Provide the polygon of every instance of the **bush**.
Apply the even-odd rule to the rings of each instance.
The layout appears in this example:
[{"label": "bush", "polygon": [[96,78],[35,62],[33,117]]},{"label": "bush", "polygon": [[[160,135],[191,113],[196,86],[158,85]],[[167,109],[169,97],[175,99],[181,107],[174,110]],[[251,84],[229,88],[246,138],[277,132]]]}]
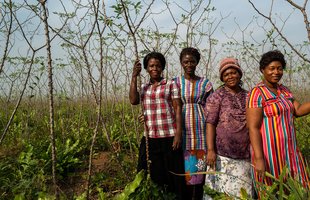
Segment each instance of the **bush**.
[{"label": "bush", "polygon": [[298,146],[304,157],[309,163],[310,159],[310,115],[309,115],[302,117],[298,118],[295,120],[296,134]]}]

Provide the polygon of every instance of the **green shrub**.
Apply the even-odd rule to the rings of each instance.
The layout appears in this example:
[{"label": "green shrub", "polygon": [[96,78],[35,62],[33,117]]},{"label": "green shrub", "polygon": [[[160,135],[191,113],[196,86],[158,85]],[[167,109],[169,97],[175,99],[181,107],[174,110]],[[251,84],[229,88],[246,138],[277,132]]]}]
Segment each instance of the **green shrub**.
[{"label": "green shrub", "polygon": [[123,192],[122,193],[117,195],[114,200],[171,200],[175,199],[175,195],[166,191],[165,188],[160,187],[151,180],[150,176],[146,174],[144,170],[141,170],[135,177],[135,178],[131,183],[127,184]]},{"label": "green shrub", "polygon": [[10,199],[14,196],[22,196],[26,199],[31,199],[37,195],[40,191],[46,191],[46,184],[48,181],[48,176],[45,176],[45,172],[44,170],[47,162],[43,159],[39,159],[35,157],[33,149],[35,149],[30,145],[26,145],[25,150],[21,152],[17,158],[10,157],[1,159],[0,166],[0,174],[1,194],[4,199]]},{"label": "green shrub", "polygon": [[275,178],[275,177],[268,173],[265,175],[273,179],[273,185],[269,186],[266,185],[259,182],[256,182],[258,189],[259,193],[261,194],[260,197],[261,200],[268,200],[272,199],[277,200],[279,199],[284,200],[303,200],[310,199],[310,192],[309,188],[304,188],[300,182],[292,177],[290,175],[287,167],[284,167],[281,174],[280,174],[279,178]]},{"label": "green shrub", "polygon": [[304,157],[309,163],[310,159],[310,115],[309,115],[302,117],[298,118],[295,120],[296,134],[298,146]]}]

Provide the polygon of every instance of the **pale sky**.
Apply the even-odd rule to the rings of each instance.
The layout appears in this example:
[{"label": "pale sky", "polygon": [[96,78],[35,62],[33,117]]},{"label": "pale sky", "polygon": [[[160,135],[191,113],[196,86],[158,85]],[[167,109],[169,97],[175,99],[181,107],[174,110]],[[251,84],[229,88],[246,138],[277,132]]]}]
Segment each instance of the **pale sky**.
[{"label": "pale sky", "polygon": [[[263,23],[263,18],[258,15],[247,0],[213,0],[211,4],[217,9],[209,15],[217,21],[220,17],[220,16],[227,17],[221,24],[215,35],[216,38],[223,42],[228,39],[224,34],[234,34],[235,38],[241,37],[240,31],[238,30],[238,26],[242,29],[248,26],[247,30],[248,31],[253,31],[255,38],[259,40],[260,36],[266,34],[258,29],[255,23],[248,25],[253,19],[254,16],[259,17],[259,22]],[[275,0],[272,14],[277,23],[282,27],[283,22],[281,22],[280,18],[284,20],[290,15],[283,28],[284,33],[287,38],[295,43],[302,43],[303,41],[307,41],[307,35],[305,25],[301,13],[297,10],[294,11],[291,6],[284,0]],[[162,11],[162,15],[157,15],[153,20],[155,21],[161,32],[171,32],[171,29],[174,28],[172,20],[162,1],[156,0],[154,5],[152,6],[151,11],[155,13]],[[54,26],[60,25],[56,15],[52,12],[62,12],[63,8],[58,0],[49,0],[47,5],[49,10],[49,23]],[[168,2],[173,6],[173,13],[177,18],[180,14],[185,12],[176,5],[176,2],[185,9],[189,7],[188,0],[180,0],[176,1],[172,0]],[[260,11],[267,15],[270,10],[271,0],[254,0],[255,4]],[[110,7],[115,3],[115,1],[109,0],[105,2],[108,16],[112,15]],[[142,23],[144,27],[154,27],[154,22],[150,20]],[[69,12],[73,9],[70,5],[69,0],[64,0],[64,4]],[[27,16],[27,12],[19,12],[19,19]],[[301,0],[295,0],[295,2],[302,6],[303,1]],[[30,3],[37,3],[37,0],[26,0]],[[42,36],[42,41],[37,40],[38,45],[45,40]],[[25,1],[21,0],[16,0],[13,2],[17,2],[21,3]],[[85,4],[89,0],[82,0],[81,2]],[[307,12],[310,15],[310,9],[308,5]],[[205,6],[207,1],[204,1]],[[83,11],[79,13],[82,14]]]},{"label": "pale sky", "polygon": [[[209,14],[209,19],[218,21],[221,16],[225,18],[220,25],[212,37],[217,39],[220,43],[224,43],[228,41],[227,36],[231,36],[235,39],[239,40],[242,36],[239,28],[244,30],[247,26],[246,33],[248,34],[251,32],[255,40],[260,41],[266,37],[266,32],[257,26],[263,25],[264,19],[258,15],[247,0],[213,0],[211,5],[217,9]],[[275,20],[276,24],[280,26],[286,38],[296,44],[300,44],[304,41],[308,41],[306,29],[302,15],[298,10],[294,10],[285,0],[275,0],[272,15]],[[142,23],[142,27],[154,29],[154,21],[161,33],[171,33],[174,26],[172,19],[163,2],[159,0],[155,0],[155,4],[151,8],[152,13],[162,13],[159,15],[155,15]],[[12,44],[15,46],[11,50],[9,56],[14,57],[27,57],[26,53],[29,48],[19,33],[12,35]],[[53,12],[63,12],[63,8],[59,0],[48,0],[47,6],[49,11],[49,25],[60,28],[61,24],[57,16]],[[189,10],[189,0],[169,0],[174,16],[179,20],[182,14],[187,13],[183,10]],[[60,45],[63,41],[59,38],[52,42],[52,55],[55,62],[57,58],[65,57],[66,60],[68,53],[63,51]],[[258,9],[265,14],[268,15],[270,11],[271,0],[253,0]],[[42,46],[45,42],[44,29],[40,30],[32,42],[36,48]],[[26,6],[24,8],[18,11],[17,16],[22,23],[29,15]],[[113,0],[105,1],[108,16],[115,15],[111,7],[116,2]],[[29,25],[29,22],[24,30],[28,31],[37,27],[39,21],[36,17]],[[62,0],[67,11],[73,12],[70,0]],[[0,33],[0,46],[3,46],[5,41],[4,39],[5,33]],[[44,49],[37,55],[46,56],[46,50]],[[80,10],[77,14],[82,17],[86,10]],[[27,0],[28,3],[37,4],[38,0]],[[212,64],[217,67],[219,55]],[[182,34],[187,27],[183,26],[178,34]],[[83,4],[89,4],[89,0],[79,0]],[[294,0],[295,3],[302,5],[303,1],[299,0]],[[204,40],[201,44],[204,48],[208,48],[204,46],[208,41]],[[14,3],[23,3],[23,0],[15,0]],[[310,9],[308,5],[307,12],[309,18],[310,15]],[[169,58],[179,60],[177,55]],[[310,56],[310,47],[305,52]],[[287,20],[284,27],[282,20]],[[270,30],[270,25],[267,25],[266,30]],[[203,1],[203,5],[207,5],[207,1]],[[214,68],[214,73],[217,74],[216,68]],[[253,20],[253,17],[257,17],[257,20]],[[14,69],[5,68],[9,71]],[[175,4],[179,4],[182,8],[179,7]],[[250,37],[245,40],[252,40]],[[4,15],[1,13],[0,17]],[[85,23],[86,26],[90,24]],[[2,51],[0,55],[2,58]],[[72,28],[77,28],[73,26]]]}]

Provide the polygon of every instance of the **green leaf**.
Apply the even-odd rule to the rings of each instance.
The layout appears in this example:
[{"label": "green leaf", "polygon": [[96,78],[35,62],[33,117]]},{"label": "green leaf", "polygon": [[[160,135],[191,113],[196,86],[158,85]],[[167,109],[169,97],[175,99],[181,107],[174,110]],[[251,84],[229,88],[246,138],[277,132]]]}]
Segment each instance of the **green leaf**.
[{"label": "green leaf", "polygon": [[136,190],[142,181],[145,176],[144,177],[145,171],[143,170],[141,170],[136,176],[134,180],[130,183],[126,185],[124,191],[120,194],[116,196],[115,200],[124,200],[128,199],[128,198],[130,195],[131,194]]}]

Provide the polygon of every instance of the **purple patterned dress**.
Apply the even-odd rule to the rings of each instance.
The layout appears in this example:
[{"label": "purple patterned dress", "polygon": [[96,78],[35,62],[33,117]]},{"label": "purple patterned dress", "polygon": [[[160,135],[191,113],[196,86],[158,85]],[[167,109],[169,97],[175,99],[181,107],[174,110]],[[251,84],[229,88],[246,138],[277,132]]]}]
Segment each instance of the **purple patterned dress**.
[{"label": "purple patterned dress", "polygon": [[246,126],[246,99],[248,92],[242,89],[241,91],[235,94],[231,92],[224,86],[215,91],[208,99],[206,107],[207,117],[206,121],[216,127],[215,144],[215,149],[217,156],[215,170],[221,173],[214,175],[207,175],[205,184],[218,191],[226,193],[233,196],[240,196],[240,189],[244,188],[250,196],[252,192],[251,173],[250,150],[250,142],[248,130]]}]

